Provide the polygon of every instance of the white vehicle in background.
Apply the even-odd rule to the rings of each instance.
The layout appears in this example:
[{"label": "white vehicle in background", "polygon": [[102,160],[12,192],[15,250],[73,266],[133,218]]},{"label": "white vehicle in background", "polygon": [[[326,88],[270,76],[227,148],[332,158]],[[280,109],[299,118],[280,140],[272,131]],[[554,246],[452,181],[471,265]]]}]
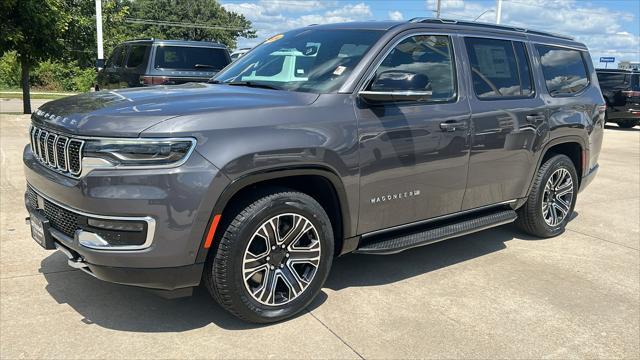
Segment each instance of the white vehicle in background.
[{"label": "white vehicle in background", "polygon": [[252,48],[241,48],[231,53],[230,57],[232,62],[238,59],[248,52]]}]

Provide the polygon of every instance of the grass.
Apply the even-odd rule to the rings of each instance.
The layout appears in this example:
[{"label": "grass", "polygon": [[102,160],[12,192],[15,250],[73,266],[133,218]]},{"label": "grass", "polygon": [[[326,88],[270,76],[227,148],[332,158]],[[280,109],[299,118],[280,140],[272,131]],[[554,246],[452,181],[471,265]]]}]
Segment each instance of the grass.
[{"label": "grass", "polygon": [[[30,95],[31,99],[57,99],[73,95],[77,94],[72,92],[48,91],[42,91],[35,89],[31,89]],[[22,90],[19,88],[5,88],[0,90],[0,98],[11,99],[22,99]]]}]

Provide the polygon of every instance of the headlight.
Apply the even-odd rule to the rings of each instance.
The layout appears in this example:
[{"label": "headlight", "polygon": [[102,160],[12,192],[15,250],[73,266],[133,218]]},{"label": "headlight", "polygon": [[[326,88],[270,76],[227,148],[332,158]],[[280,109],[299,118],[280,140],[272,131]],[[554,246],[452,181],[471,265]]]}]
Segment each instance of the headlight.
[{"label": "headlight", "polygon": [[103,139],[86,141],[83,152],[84,158],[99,158],[107,161],[113,166],[134,167],[176,166],[185,161],[195,146],[195,139],[186,138],[176,139]]}]

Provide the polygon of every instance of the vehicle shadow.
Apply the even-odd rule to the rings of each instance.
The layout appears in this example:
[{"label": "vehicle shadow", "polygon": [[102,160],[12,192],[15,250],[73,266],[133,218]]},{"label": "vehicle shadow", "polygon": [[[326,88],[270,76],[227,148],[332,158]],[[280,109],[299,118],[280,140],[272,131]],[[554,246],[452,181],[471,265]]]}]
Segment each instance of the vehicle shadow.
[{"label": "vehicle shadow", "polygon": [[[134,332],[180,332],[199,328],[212,324],[227,330],[243,330],[266,326],[246,323],[235,318],[217,305],[202,285],[195,289],[193,296],[179,299],[165,299],[143,289],[103,282],[79,270],[59,271],[67,261],[63,254],[56,252],[42,260],[40,270],[47,281],[46,290],[60,304],[66,304],[83,316],[82,323],[93,324],[109,329]],[[338,290],[354,286],[371,286],[388,284],[424,274],[504,249],[505,243],[517,237],[523,240],[541,240],[522,234],[513,224],[500,227],[387,256],[348,255],[335,260],[325,287],[334,290]],[[310,311],[322,305],[328,296],[322,291],[306,310]]]},{"label": "vehicle shadow", "polygon": [[609,129],[619,131],[629,131],[633,132],[640,131],[640,127],[638,126],[636,126],[632,128],[622,128],[617,125],[615,125],[605,124],[605,129]]}]

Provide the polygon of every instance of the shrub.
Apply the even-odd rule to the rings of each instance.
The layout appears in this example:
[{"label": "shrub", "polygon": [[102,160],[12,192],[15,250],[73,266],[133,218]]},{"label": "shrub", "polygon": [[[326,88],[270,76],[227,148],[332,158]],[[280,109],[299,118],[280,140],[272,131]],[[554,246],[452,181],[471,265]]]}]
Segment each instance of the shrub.
[{"label": "shrub", "polygon": [[22,85],[20,84],[21,78],[21,71],[20,66],[17,60],[17,55],[15,51],[7,52],[0,58],[0,88],[18,88]]}]

